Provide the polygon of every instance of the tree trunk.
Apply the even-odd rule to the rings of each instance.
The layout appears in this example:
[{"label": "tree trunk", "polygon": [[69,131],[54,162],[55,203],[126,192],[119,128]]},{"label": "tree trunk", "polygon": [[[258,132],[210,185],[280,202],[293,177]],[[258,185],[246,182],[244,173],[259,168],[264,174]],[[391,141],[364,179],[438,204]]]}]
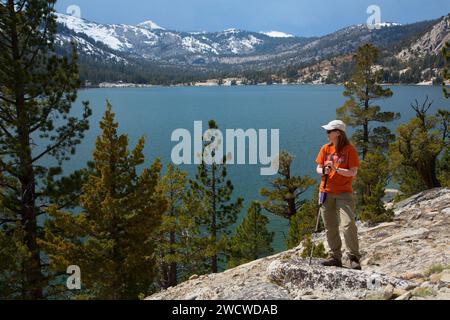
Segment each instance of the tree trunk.
[{"label": "tree trunk", "polygon": [[439,181],[437,177],[436,170],[436,159],[434,158],[426,165],[419,168],[418,169],[419,173],[421,177],[428,189],[431,189],[441,187],[441,183]]},{"label": "tree trunk", "polygon": [[[363,145],[362,156],[362,160],[363,162],[366,158],[369,151],[368,149],[369,147],[369,119],[365,118],[364,120],[363,129]],[[366,199],[370,196],[371,193],[370,186],[366,185],[361,196],[361,202],[360,202],[364,207],[367,203]],[[366,92],[365,90],[366,97],[364,103],[364,107],[366,111],[369,109],[369,97],[368,99],[369,92],[369,88],[370,87],[366,86]]]},{"label": "tree trunk", "polygon": [[28,177],[31,182],[27,183],[26,181],[21,182],[22,186],[22,192],[24,196],[22,199],[22,222],[25,231],[24,242],[29,251],[31,256],[25,263],[25,294],[24,299],[28,299],[35,300],[43,298],[42,285],[43,278],[41,272],[40,251],[37,244],[37,226],[36,215],[34,209],[34,183],[31,177]]},{"label": "tree trunk", "polygon": [[[14,24],[13,23],[10,30],[11,42],[11,46],[14,60],[17,61],[16,73],[17,75],[14,87],[16,112],[17,118],[16,125],[19,142],[18,150],[19,164],[19,171],[18,176],[21,186],[21,221],[25,232],[24,239],[24,243],[30,253],[30,257],[24,263],[24,271],[25,281],[23,291],[23,299],[43,299],[43,294],[42,290],[43,282],[43,278],[41,270],[40,252],[37,243],[37,226],[35,202],[35,180],[30,141],[29,122],[27,110],[25,110],[25,92],[23,80],[21,76],[22,72],[20,58],[19,38]],[[9,0],[8,5],[12,19],[15,23],[14,1]]]},{"label": "tree trunk", "polygon": [[[177,264],[176,262],[172,262],[169,267],[168,282],[168,286],[176,286],[177,284]],[[170,254],[173,255],[175,254],[175,250],[173,248],[174,246],[176,241],[175,232],[171,231],[170,234]]]},{"label": "tree trunk", "polygon": [[258,258],[258,250],[257,235],[259,234],[258,229],[258,225],[257,216],[255,212],[254,219],[254,228],[253,232],[254,236],[253,237],[253,260],[257,260]]},{"label": "tree trunk", "polygon": [[[292,198],[286,200],[288,205],[288,219],[291,219],[297,212],[296,206],[295,203],[295,189],[289,189],[288,187],[288,191],[292,196]],[[287,172],[285,177],[288,182],[291,178],[290,173],[291,173],[291,169],[290,164],[287,169]]]},{"label": "tree trunk", "polygon": [[[215,179],[215,166],[213,163],[212,168],[212,202],[211,229],[211,233],[213,244],[216,245],[217,240],[217,236],[216,215],[216,200]],[[211,258],[211,267],[212,273],[217,273],[218,269],[217,260],[217,254],[215,253]]]},{"label": "tree trunk", "polygon": [[293,217],[296,213],[295,198],[292,198],[287,200],[288,204],[288,211],[289,219]]},{"label": "tree trunk", "polygon": [[160,280],[160,284],[163,289],[168,289],[166,288],[170,287],[169,282],[169,268],[168,264],[163,262],[163,263],[160,264],[162,278]]},{"label": "tree trunk", "polygon": [[362,160],[364,161],[366,158],[368,152],[369,138],[369,133],[368,122],[367,120],[363,127],[363,145]]},{"label": "tree trunk", "polygon": [[[362,160],[364,161],[368,152],[369,140],[369,121],[366,117],[366,119],[364,119],[363,130],[363,149]],[[369,99],[368,97],[369,93],[369,89],[367,85],[366,88],[366,97],[364,103],[364,107],[366,112],[369,108]]]},{"label": "tree trunk", "polygon": [[25,276],[26,280],[25,299],[40,299],[43,297],[42,290],[42,281],[40,253],[37,243],[37,219],[35,204],[35,185],[34,172],[32,164],[31,148],[29,142],[29,136],[26,124],[26,113],[22,112],[24,104],[23,94],[16,97],[17,101],[18,121],[18,132],[20,144],[20,173],[21,195],[21,220],[25,231],[24,242],[29,251],[31,256],[25,263]]},{"label": "tree trunk", "polygon": [[118,234],[119,234],[117,224],[115,219],[113,215],[111,235],[114,243],[112,250],[112,258],[111,256],[112,261],[109,263],[113,263],[113,268],[114,272],[112,282],[112,295],[106,299],[118,300],[121,299],[125,299],[124,295],[125,295],[123,283],[121,275],[121,266],[122,260],[120,256],[120,246],[119,242],[120,240]]}]

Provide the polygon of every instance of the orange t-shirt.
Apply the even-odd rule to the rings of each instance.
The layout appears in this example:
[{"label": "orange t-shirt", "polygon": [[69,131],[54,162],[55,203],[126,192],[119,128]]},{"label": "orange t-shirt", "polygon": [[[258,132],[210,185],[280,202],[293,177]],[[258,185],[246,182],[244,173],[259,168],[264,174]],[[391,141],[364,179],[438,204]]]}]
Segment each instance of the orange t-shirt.
[{"label": "orange t-shirt", "polygon": [[[335,167],[343,169],[348,169],[361,166],[358,158],[358,154],[354,146],[350,144],[342,148],[341,152],[337,154],[334,145],[327,144],[322,147],[316,159],[317,164],[324,166],[325,162],[332,161]],[[352,185],[353,177],[346,177],[339,174],[332,170],[331,169],[328,180],[326,190],[323,190],[325,177],[322,178],[322,182],[320,188],[320,192],[325,192],[334,194],[345,193],[352,193]]]}]

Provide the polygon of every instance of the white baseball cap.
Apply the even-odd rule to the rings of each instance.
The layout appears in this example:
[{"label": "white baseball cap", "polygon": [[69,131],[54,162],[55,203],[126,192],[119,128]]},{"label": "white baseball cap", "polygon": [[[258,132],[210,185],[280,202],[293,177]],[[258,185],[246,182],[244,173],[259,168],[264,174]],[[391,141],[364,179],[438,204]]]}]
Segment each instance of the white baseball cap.
[{"label": "white baseball cap", "polygon": [[321,127],[328,131],[335,130],[339,130],[345,132],[346,132],[346,125],[343,121],[339,120],[334,120],[332,121],[326,125],[325,125]]}]

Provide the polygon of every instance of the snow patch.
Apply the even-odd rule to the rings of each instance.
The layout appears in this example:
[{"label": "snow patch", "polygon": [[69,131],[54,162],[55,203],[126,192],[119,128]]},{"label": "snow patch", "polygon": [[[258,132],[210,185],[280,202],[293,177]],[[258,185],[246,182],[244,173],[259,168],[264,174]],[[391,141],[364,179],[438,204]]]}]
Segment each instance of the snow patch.
[{"label": "snow patch", "polygon": [[225,30],[221,33],[228,34],[235,34],[240,32],[240,30],[235,28],[230,28]]},{"label": "snow patch", "polygon": [[184,48],[190,52],[195,53],[200,53],[211,52],[217,55],[218,51],[214,48],[204,43],[203,43],[191,36],[187,36],[189,37],[184,37],[182,40],[182,44]]},{"label": "snow patch", "polygon": [[165,29],[154,22],[150,20],[148,20],[136,25],[139,27],[152,30],[165,30]]},{"label": "snow patch", "polygon": [[252,35],[251,35],[246,38],[240,39],[235,38],[234,36],[229,39],[228,42],[228,47],[230,51],[234,54],[246,53],[250,52],[254,50],[256,45],[262,44],[264,41],[259,39]]},{"label": "snow patch", "polygon": [[123,43],[123,41],[119,40],[115,31],[111,29],[111,27],[103,25],[90,22],[89,21],[72,16],[57,13],[56,16],[58,22],[77,33],[81,33],[85,34],[95,40],[103,43],[113,49],[122,51],[131,47],[130,43]]},{"label": "snow patch", "polygon": [[260,32],[260,33],[270,37],[277,38],[285,38],[294,37],[294,35],[293,35],[278,31],[270,31],[266,32]]},{"label": "snow patch", "polygon": [[106,52],[94,46],[89,42],[84,39],[84,38],[76,36],[70,36],[56,35],[56,42],[62,45],[69,43],[73,40],[77,43],[77,46],[80,51],[89,56],[95,56],[99,57],[103,59],[108,59],[113,60],[117,62],[122,62],[128,65],[128,61],[123,58],[118,56],[111,53]]},{"label": "snow patch", "polygon": [[401,24],[397,23],[389,22],[386,22],[377,24],[375,25],[383,28],[384,27],[388,27],[401,26]]}]

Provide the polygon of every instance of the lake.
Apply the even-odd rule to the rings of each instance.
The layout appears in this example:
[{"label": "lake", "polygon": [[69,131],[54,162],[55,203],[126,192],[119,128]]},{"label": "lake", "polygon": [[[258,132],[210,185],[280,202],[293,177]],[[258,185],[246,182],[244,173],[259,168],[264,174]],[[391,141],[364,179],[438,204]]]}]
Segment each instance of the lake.
[{"label": "lake", "polygon": [[[81,101],[88,100],[92,108],[91,127],[82,144],[78,146],[76,155],[64,166],[66,174],[83,166],[91,157],[96,137],[100,132],[98,124],[104,112],[107,98],[112,103],[120,133],[127,133],[132,147],[141,135],[146,135],[145,161],[148,165],[158,156],[165,165],[170,162],[172,149],[177,143],[171,141],[172,131],[183,127],[193,133],[194,121],[203,121],[204,131],[210,119],[215,119],[220,129],[269,129],[276,129],[280,129],[280,150],[287,150],[295,156],[292,172],[296,175],[308,175],[318,178],[315,174],[315,158],[322,145],[326,143],[326,136],[321,126],[335,119],[335,110],[345,102],[346,98],[342,96],[343,87],[334,85],[321,86],[303,85],[299,86],[186,87],[172,87],[96,89],[80,90],[75,106],[81,106]],[[394,97],[379,102],[383,110],[400,112],[403,118],[388,125],[394,129],[399,123],[406,122],[415,115],[409,104],[417,98],[421,103],[427,95],[435,102],[429,113],[434,113],[439,108],[449,108],[450,102],[444,99],[440,87],[424,86],[393,86]],[[261,199],[259,192],[274,177],[260,176],[261,164],[257,165],[231,165],[228,169],[228,177],[234,185],[234,195],[245,198],[245,204],[239,219],[240,223],[252,199]],[[269,230],[276,232],[273,246],[276,252],[285,250],[285,238],[289,226],[285,219],[266,213],[270,221]],[[182,169],[188,171],[192,178],[195,171],[195,165],[182,165]]]}]

